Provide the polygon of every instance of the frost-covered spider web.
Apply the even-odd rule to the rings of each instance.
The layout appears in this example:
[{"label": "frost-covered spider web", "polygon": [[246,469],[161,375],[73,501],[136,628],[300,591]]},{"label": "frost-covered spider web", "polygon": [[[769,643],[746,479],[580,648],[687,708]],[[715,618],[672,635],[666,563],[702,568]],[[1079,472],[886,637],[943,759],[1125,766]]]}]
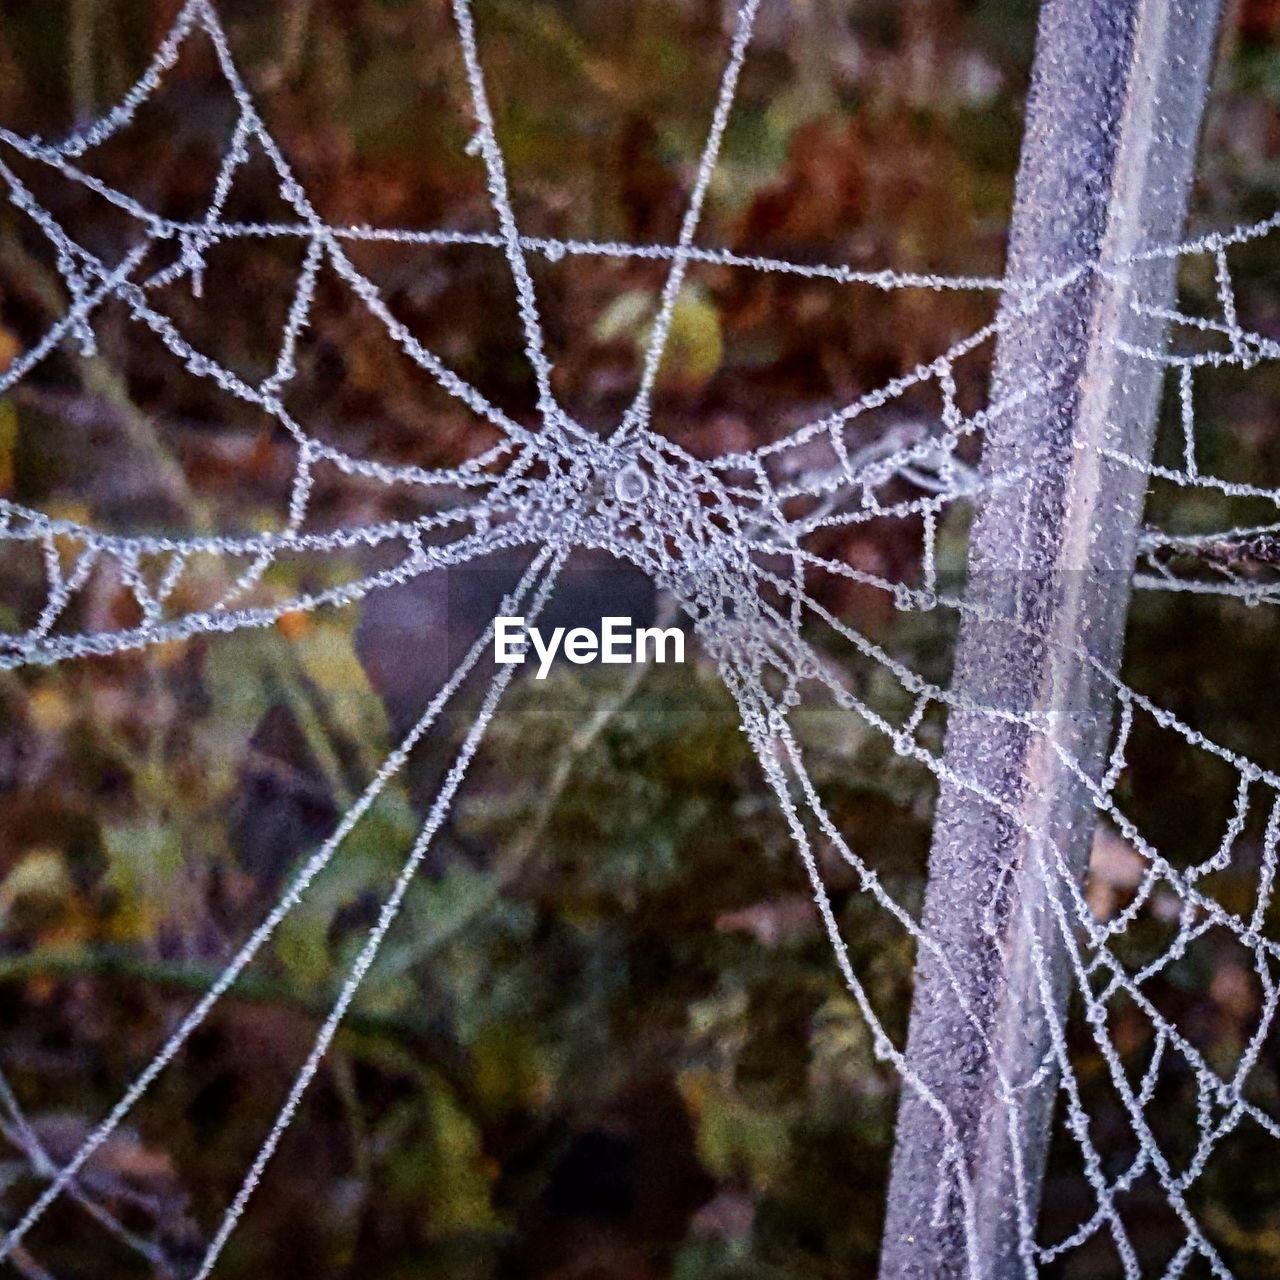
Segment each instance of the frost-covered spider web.
[{"label": "frost-covered spider web", "polygon": [[[931,725],[953,708],[1007,723],[1009,710],[968,704],[844,620],[813,586],[821,576],[885,595],[899,611],[959,618],[971,607],[939,570],[938,536],[946,521],[1029,477],[978,465],[984,435],[1038,390],[1025,385],[974,410],[957,395],[957,367],[1101,266],[1044,279],[962,278],[800,263],[700,247],[697,236],[761,0],[739,8],[708,129],[675,244],[631,244],[523,236],[517,225],[469,0],[451,6],[476,129],[469,152],[484,172],[495,229],[479,232],[334,225],[322,218],[254,104],[212,0],[188,0],[141,78],[112,111],[57,142],[0,129],[0,170],[11,204],[45,237],[69,301],[64,315],[0,374],[5,393],[67,344],[92,355],[100,313],[113,304],[196,378],[272,419],[292,442],[293,462],[283,523],[268,533],[130,534],[0,499],[0,538],[10,553],[40,556],[48,584],[39,610],[0,642],[0,669],[49,665],[272,624],[290,615],[355,603],[377,591],[516,547],[534,556],[500,612],[537,620],[572,550],[604,551],[641,569],[678,603],[736,702],[744,729],[793,837],[840,970],[875,1042],[907,1091],[928,1094],[851,959],[828,894],[820,852],[834,853],[893,925],[947,972],[955,963],[845,837],[809,767],[791,715],[801,705],[828,704],[881,733],[894,751],[961,791],[974,783],[947,767]],[[1012,1124],[1022,1091],[1056,1078],[1063,1139],[1073,1148],[1087,1209],[1065,1234],[1040,1236],[1033,1193],[1017,1207],[1028,1274],[1104,1239],[1126,1275],[1145,1274],[1127,1215],[1138,1196],[1159,1198],[1170,1212],[1163,1274],[1180,1275],[1197,1259],[1215,1275],[1231,1274],[1197,1203],[1204,1174],[1241,1134],[1280,1137],[1275,1088],[1259,1074],[1274,1044],[1277,945],[1272,894],[1280,832],[1280,776],[1206,735],[1109,673],[1117,711],[1105,774],[1086,783],[1100,826],[1091,881],[1081,885],[1043,832],[1041,865],[1074,988],[1069,1011],[1041,1002],[1052,1048],[1033,1079],[1000,1081]],[[682,291],[694,265],[822,279],[851,289],[969,291],[1002,300],[995,318],[903,376],[757,447],[701,459],[663,435],[651,405]],[[1230,232],[1143,250],[1143,257],[1201,262],[1216,281],[1216,314],[1158,310],[1172,343],[1124,353],[1162,367],[1181,436],[1179,459],[1156,462],[1107,450],[1103,460],[1182,494],[1236,500],[1277,516],[1191,534],[1144,529],[1134,583],[1139,590],[1207,594],[1268,610],[1280,597],[1280,490],[1214,475],[1198,448],[1196,382],[1210,368],[1249,369],[1280,354],[1280,345],[1240,322],[1230,255],[1280,227],[1280,215]],[[288,395],[323,273],[337,279],[410,361],[484,424],[486,444],[457,466],[432,467],[372,460],[327,442],[292,411]],[[58,1169],[0,1077],[5,1132],[44,1187],[6,1234],[0,1256],[40,1276],[28,1237],[62,1195],[160,1265],[94,1197],[90,1164],[281,926],[441,718],[464,681],[488,670],[493,625],[479,635],[406,735],[146,1068]],[[532,420],[519,421],[458,375],[397,317],[352,250],[368,243],[500,251],[510,275],[538,400]],[[603,435],[576,422],[556,399],[533,265],[570,256],[651,260],[666,271],[632,401]],[[192,42],[208,42],[235,106],[235,122],[202,216],[173,221],[92,172],[93,154],[127,131]],[[301,264],[269,374],[254,379],[195,347],[163,306],[165,291],[181,285],[200,297],[213,250],[242,241],[287,241],[301,247]],[[516,668],[495,668],[460,747],[308,1053],[193,1274],[209,1276],[238,1225],[441,830]],[[1116,793],[1139,733],[1209,758],[1232,775],[1235,801],[1219,842],[1198,861],[1170,860],[1122,809]],[[1152,999],[1150,987],[1209,939],[1227,939],[1257,995],[1243,1042],[1210,1047]],[[132,247],[112,260],[77,241],[19,171],[17,158],[87,191],[128,220]],[[325,527],[313,517],[316,486],[339,481],[414,494],[425,514]],[[831,548],[831,532],[919,528],[918,578],[856,568]],[[244,223],[225,216],[239,173],[265,159],[289,217]],[[280,563],[324,564],[346,551],[374,552],[375,567],[283,595],[264,588]],[[940,1187],[967,1220],[975,1189],[941,1101]],[[78,625],[76,603],[102,577],[128,589],[134,614]],[[938,421],[864,432],[879,411],[921,391],[937,399]],[[1191,1108],[1196,1140],[1187,1148],[1164,1136],[1154,1104],[1168,1089]],[[1090,1122],[1095,1094],[1123,1113],[1128,1142],[1112,1150]],[[880,699],[836,657],[847,656],[887,681],[895,696]],[[1244,868],[1252,894],[1218,891],[1222,873]],[[1015,719],[1033,737],[1054,729],[1038,711]],[[1075,1062],[1082,1046],[1103,1065],[1082,1081]],[[1106,267],[1122,287],[1137,259]],[[1104,872],[1118,860],[1123,872],[1113,894]]]}]

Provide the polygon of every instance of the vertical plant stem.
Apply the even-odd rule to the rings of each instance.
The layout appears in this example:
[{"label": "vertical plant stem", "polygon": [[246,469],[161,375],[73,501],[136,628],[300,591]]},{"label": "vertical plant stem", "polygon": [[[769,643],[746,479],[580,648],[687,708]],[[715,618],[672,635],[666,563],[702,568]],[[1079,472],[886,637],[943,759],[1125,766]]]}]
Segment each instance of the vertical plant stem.
[{"label": "vertical plant stem", "polygon": [[[1087,867],[1095,813],[1087,782],[1103,770],[1131,580],[1162,375],[1161,363],[1126,353],[1120,342],[1162,350],[1166,325],[1134,305],[1168,306],[1173,296],[1177,256],[1133,260],[1146,247],[1176,240],[1182,227],[1218,20],[1218,0],[1047,0],[1043,6],[1011,235],[1009,277],[1070,278],[1028,314],[1018,315],[1011,295],[996,363],[994,402],[1025,392],[1025,399],[990,424],[983,463],[991,487],[971,533],[965,611],[951,689],[963,705],[950,718],[922,924],[948,961],[921,955],[918,964],[880,1273],[882,1280],[993,1280],[1037,1274],[1034,1240],[1061,1046],[1052,1033],[1064,1013],[1069,978],[1058,910]],[[924,1088],[942,1104],[945,1116],[922,1100]]]}]

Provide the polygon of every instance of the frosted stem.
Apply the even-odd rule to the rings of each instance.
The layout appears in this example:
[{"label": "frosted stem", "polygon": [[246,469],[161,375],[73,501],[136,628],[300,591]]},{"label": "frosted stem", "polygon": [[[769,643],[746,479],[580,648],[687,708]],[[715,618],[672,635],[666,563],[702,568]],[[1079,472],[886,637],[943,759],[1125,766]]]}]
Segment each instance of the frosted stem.
[{"label": "frosted stem", "polygon": [[[905,1072],[930,1092],[907,1087],[900,1106],[880,1278],[987,1279],[1036,1274],[1035,1223],[1058,1076],[1053,1031],[1062,1022],[1068,978],[1061,907],[1087,865],[1096,810],[1085,778],[1098,782],[1105,770],[1118,666],[1162,371],[1159,361],[1137,353],[1163,351],[1175,265],[1143,251],[1178,232],[1183,220],[1219,13],[1215,0],[1046,0],[1042,13],[1011,238],[1009,276],[1079,274],[1041,306],[1012,315],[997,344],[995,401],[1019,386],[1034,389],[988,429],[983,465],[987,476],[1019,475],[1018,483],[992,486],[978,513],[969,550],[968,615],[961,629],[952,688],[957,706],[950,719],[923,921],[959,978],[962,1000],[933,952],[919,956]],[[959,1192],[958,1170],[937,1158],[945,1139],[935,1100],[940,1098],[958,1135],[975,1204],[968,1219]],[[1118,1219],[1110,1225],[1121,1258],[1128,1251]],[[1141,461],[1141,467],[1116,466],[1115,453]],[[1102,1200],[1101,1174],[1086,1168]]]}]

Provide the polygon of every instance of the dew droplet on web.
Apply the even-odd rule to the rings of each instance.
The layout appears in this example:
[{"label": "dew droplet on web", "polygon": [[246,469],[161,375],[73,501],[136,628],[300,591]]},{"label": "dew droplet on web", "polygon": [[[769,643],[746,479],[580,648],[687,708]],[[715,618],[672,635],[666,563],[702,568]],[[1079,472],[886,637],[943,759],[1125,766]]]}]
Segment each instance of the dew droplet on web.
[{"label": "dew droplet on web", "polygon": [[649,477],[635,462],[628,464],[617,473],[614,483],[615,492],[619,500],[628,503],[635,503],[640,501],[648,494],[650,487]]}]

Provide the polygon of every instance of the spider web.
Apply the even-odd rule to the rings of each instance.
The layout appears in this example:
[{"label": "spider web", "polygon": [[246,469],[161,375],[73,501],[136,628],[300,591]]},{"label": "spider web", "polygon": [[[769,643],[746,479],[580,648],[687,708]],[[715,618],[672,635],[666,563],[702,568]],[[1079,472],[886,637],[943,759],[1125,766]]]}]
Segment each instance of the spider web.
[{"label": "spider web", "polygon": [[[1044,281],[865,271],[699,247],[698,231],[760,4],[739,7],[713,113],[675,244],[644,245],[524,236],[517,225],[468,0],[451,4],[476,128],[470,152],[482,166],[497,230],[476,232],[334,225],[322,219],[263,120],[236,64],[213,0],[188,0],[142,76],[113,110],[58,142],[0,129],[3,149],[92,193],[131,221],[133,246],[111,261],[78,242],[0,153],[10,203],[46,237],[71,305],[0,377],[5,393],[68,342],[93,353],[97,316],[117,304],[193,376],[273,419],[292,442],[294,461],[283,525],[271,533],[119,534],[0,498],[0,541],[43,558],[45,602],[27,627],[0,638],[0,669],[47,665],[276,623],[284,615],[352,604],[374,592],[514,547],[537,552],[500,612],[538,618],[572,549],[600,549],[640,567],[679,604],[737,704],[743,727],[792,835],[843,978],[873,1037],[877,1056],[938,1110],[949,1142],[939,1156],[941,1196],[955,1197],[971,1230],[974,1191],[948,1116],[890,1035],[841,935],[818,853],[832,850],[886,917],[948,973],[954,961],[847,841],[812,777],[790,717],[799,705],[828,704],[874,728],[897,752],[960,791],[975,787],[947,765],[926,723],[955,709],[1007,723],[1014,713],[962,700],[844,621],[813,592],[817,572],[885,595],[898,610],[963,617],[973,606],[945,588],[936,541],[946,519],[1029,477],[973,463],[987,430],[1037,389],[1026,385],[972,413],[959,407],[956,366],[1075,283],[1087,267]],[[1106,834],[1138,867],[1124,904],[1101,910],[1046,836],[1037,846],[1078,1013],[1069,1018],[1050,995],[1047,967],[1039,976],[1051,1048],[1037,1079],[1057,1079],[1063,1133],[1073,1146],[1091,1208],[1066,1235],[1039,1239],[1033,1201],[1017,1205],[1029,1275],[1099,1237],[1109,1239],[1127,1277],[1144,1274],[1124,1206],[1142,1186],[1163,1198],[1181,1232],[1162,1274],[1180,1275],[1198,1258],[1218,1277],[1232,1274],[1196,1210],[1195,1191],[1214,1155],[1246,1127],[1280,1138],[1280,1121],[1264,1090],[1252,1088],[1280,1003],[1271,905],[1280,832],[1280,778],[1106,673],[1118,709],[1104,777],[1080,775]],[[764,445],[703,460],[654,428],[651,400],[690,267],[819,278],[852,289],[974,291],[1002,301],[994,319],[903,376]],[[415,366],[495,433],[497,440],[455,467],[395,465],[352,454],[310,432],[286,405],[322,271],[331,272]],[[60,1169],[47,1155],[2,1078],[3,1132],[46,1185],[4,1238],[0,1253],[31,1277],[45,1274],[25,1248],[29,1232],[64,1194],[158,1267],[152,1246],[129,1232],[95,1199],[89,1164],[275,933],[492,650],[491,623],[282,896],[113,1107]],[[370,243],[501,251],[515,291],[525,354],[538,391],[534,426],[506,413],[417,339],[353,259],[352,247]],[[653,261],[666,271],[633,400],[605,436],[577,424],[557,401],[531,264],[573,256]],[[1133,306],[1173,329],[1172,348],[1119,348],[1164,369],[1181,436],[1177,460],[1157,463],[1104,448],[1102,459],[1169,488],[1280,508],[1280,490],[1212,475],[1197,443],[1196,383],[1209,369],[1249,369],[1280,354],[1280,344],[1240,324],[1230,254],[1280,227],[1279,216],[1225,233],[1156,248],[1106,269],[1118,280],[1149,259],[1204,260],[1217,283],[1217,315]],[[165,219],[82,163],[130,127],[193,39],[207,39],[236,108],[235,124],[202,217]],[[194,347],[158,299],[183,282],[199,297],[212,249],[255,239],[296,241],[305,249],[271,373],[256,381]],[[482,703],[287,1095],[193,1274],[209,1276],[251,1200],[445,820],[516,668],[489,674]],[[1202,861],[1177,866],[1147,839],[1115,798],[1139,730],[1214,759],[1235,777],[1235,805],[1217,846]],[[1213,595],[1266,607],[1280,599],[1280,518],[1187,534],[1144,529],[1133,583],[1144,591]],[[1227,1060],[1210,1054],[1151,997],[1151,985],[1217,930],[1245,957],[1261,994],[1247,1039]],[[429,509],[418,517],[312,528],[313,498],[322,476],[419,493]],[[920,579],[912,582],[854,567],[822,549],[828,531],[920,526]],[[382,567],[282,598],[258,590],[282,558],[327,559],[349,550],[378,551]],[[1071,1045],[1081,1035],[1102,1058],[1105,1090],[1126,1116],[1133,1148],[1108,1152],[1095,1133]],[[256,156],[268,161],[289,220],[237,223],[224,215],[237,176]],[[70,620],[77,597],[104,572],[133,594],[140,621],[80,630]],[[1191,1082],[1198,1138],[1188,1152],[1162,1138],[1152,1104],[1168,1077]],[[921,389],[938,397],[939,422],[863,433],[863,422]],[[837,646],[890,681],[909,711],[887,712],[830,655]],[[194,566],[214,561],[224,574],[218,598],[198,609],[175,605]],[[1216,894],[1214,875],[1241,867],[1250,823],[1264,828],[1248,852],[1251,901]],[[1119,1008],[1146,1025],[1145,1055],[1119,1048],[1112,1021]],[[1133,945],[1141,921],[1170,923],[1155,949]],[[1011,1124],[1029,1081],[1000,1081]],[[1038,713],[1012,718],[1031,736],[1052,730]]]}]

